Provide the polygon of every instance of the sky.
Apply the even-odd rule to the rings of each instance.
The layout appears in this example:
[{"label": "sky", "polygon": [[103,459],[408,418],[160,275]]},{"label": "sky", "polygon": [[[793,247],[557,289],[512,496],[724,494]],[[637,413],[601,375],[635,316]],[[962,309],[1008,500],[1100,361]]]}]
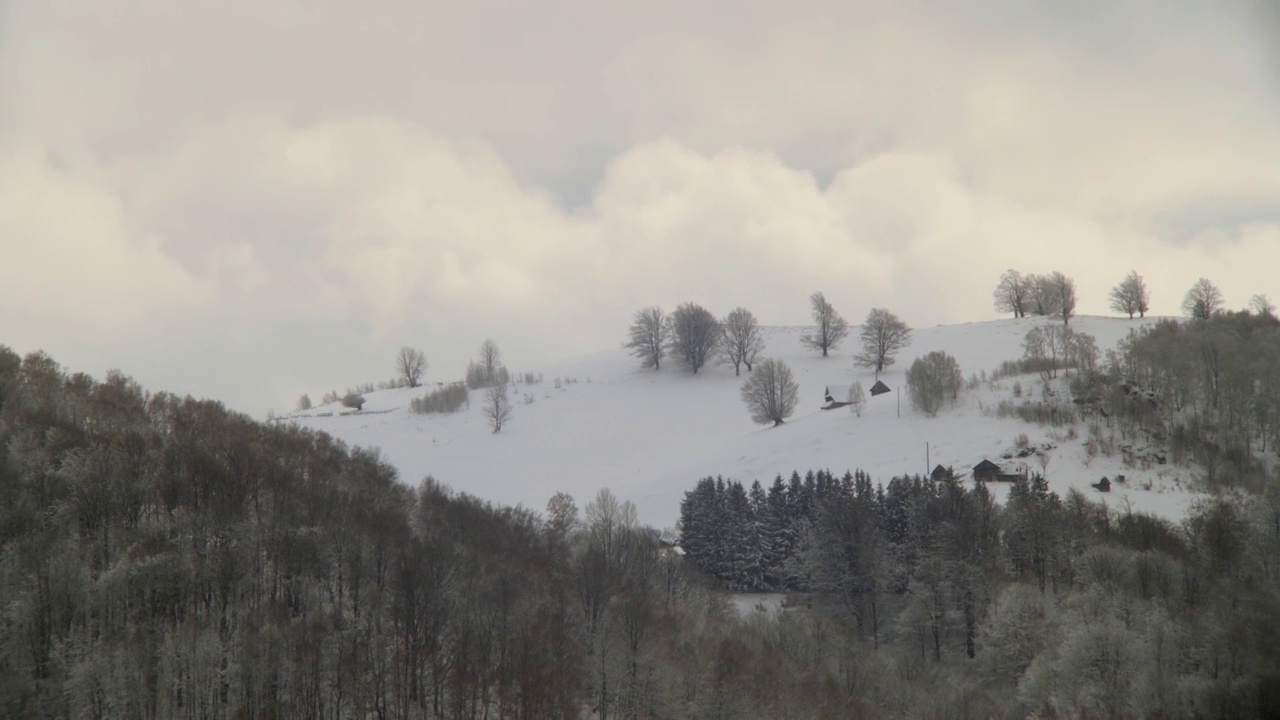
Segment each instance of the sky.
[{"label": "sky", "polygon": [[1077,281],[1083,314],[1107,314],[1107,290],[1133,268],[1147,278],[1156,314],[1177,314],[1184,291],[1202,275],[1222,288],[1228,307],[1243,308],[1255,292],[1280,298],[1280,21],[1275,0],[873,1],[853,0],[564,0],[516,1],[338,0],[0,0],[0,343],[22,353],[43,349],[69,369],[99,375],[116,367],[154,389],[214,398],[257,416],[288,410],[298,396],[392,377],[394,352],[406,343],[427,353],[430,380],[455,379],[486,337],[496,340],[513,370],[536,370],[549,361],[618,346],[636,309],[695,301],[721,315],[742,304],[768,325],[808,323],[808,295],[819,289],[854,323],[878,305],[919,326],[994,319],[990,294],[1003,270],[1062,271]]}]

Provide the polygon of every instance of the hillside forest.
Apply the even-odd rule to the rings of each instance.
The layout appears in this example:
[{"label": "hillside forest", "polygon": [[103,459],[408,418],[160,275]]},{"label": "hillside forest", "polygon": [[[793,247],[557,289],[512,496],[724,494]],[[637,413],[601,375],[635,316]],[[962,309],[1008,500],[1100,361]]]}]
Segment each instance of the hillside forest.
[{"label": "hillside forest", "polygon": [[[1075,365],[1069,393],[1033,402],[1068,404],[1102,445],[1140,437],[1201,470],[1205,497],[1178,523],[1071,494],[1060,498],[1037,473],[1016,481],[1003,505],[961,470],[932,477],[879,478],[815,468],[764,484],[743,479],[693,478],[681,508],[682,549],[638,522],[633,505],[605,489],[591,499],[555,495],[543,512],[496,506],[428,479],[400,478],[377,454],[289,424],[262,424],[213,402],[147,391],[119,372],[98,380],[66,370],[42,352],[21,357],[0,347],[0,716],[19,718],[699,718],[1276,717],[1280,710],[1280,488],[1275,461],[1280,361],[1280,323],[1263,316],[1220,314],[1201,320],[1156,323],[1089,367]],[[775,613],[737,613],[727,590],[786,591],[787,607]]]}]

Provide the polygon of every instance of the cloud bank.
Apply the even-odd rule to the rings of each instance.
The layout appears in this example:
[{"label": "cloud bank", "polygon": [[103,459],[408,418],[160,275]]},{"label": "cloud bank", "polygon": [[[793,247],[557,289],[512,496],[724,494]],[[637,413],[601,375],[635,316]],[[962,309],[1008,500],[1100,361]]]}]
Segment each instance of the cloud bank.
[{"label": "cloud bank", "polygon": [[42,348],[76,369],[124,368],[149,386],[215,397],[254,414],[288,407],[296,395],[391,376],[394,349],[409,343],[428,352],[432,377],[455,377],[484,337],[495,338],[515,368],[617,345],[635,308],[694,299],[721,313],[744,304],[768,324],[806,323],[808,293],[820,288],[852,320],[878,304],[921,326],[993,318],[989,294],[1002,270],[1064,271],[1079,283],[1082,313],[1106,313],[1106,291],[1132,267],[1148,278],[1156,312],[1175,314],[1183,292],[1200,275],[1214,279],[1234,308],[1258,291],[1280,296],[1274,269],[1280,264],[1280,78],[1266,5],[1192,2],[973,3],[719,2],[372,3],[260,1],[170,3],[130,0],[106,8],[84,0],[17,1],[0,10],[0,340],[21,352]]}]

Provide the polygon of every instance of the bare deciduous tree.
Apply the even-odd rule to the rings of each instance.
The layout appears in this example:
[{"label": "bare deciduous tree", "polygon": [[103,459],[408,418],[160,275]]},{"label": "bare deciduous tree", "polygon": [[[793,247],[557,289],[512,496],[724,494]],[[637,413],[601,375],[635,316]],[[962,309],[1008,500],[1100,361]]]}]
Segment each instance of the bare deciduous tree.
[{"label": "bare deciduous tree", "polygon": [[856,416],[861,417],[866,404],[866,396],[864,388],[860,382],[855,382],[849,386],[848,397],[849,406],[852,413]]},{"label": "bare deciduous tree", "polygon": [[1050,281],[1050,276],[1033,274],[1025,276],[1028,285],[1029,299],[1031,312],[1036,315],[1042,316],[1057,315],[1061,309],[1057,306],[1058,298]]},{"label": "bare deciduous tree", "polygon": [[914,361],[907,374],[907,384],[912,406],[933,417],[946,402],[956,400],[963,383],[963,376],[959,365],[955,358],[942,351],[934,351]]},{"label": "bare deciduous tree", "polygon": [[829,350],[836,349],[849,332],[848,323],[833,307],[826,299],[824,293],[820,291],[812,294],[810,298],[812,317],[816,325],[812,334],[802,337],[802,343],[808,347],[822,352],[823,357],[828,357]]},{"label": "bare deciduous tree", "polygon": [[761,424],[771,423],[775,426],[782,424],[786,418],[793,414],[798,402],[799,388],[789,367],[780,360],[766,359],[759,364],[742,386],[741,395],[754,421]]},{"label": "bare deciduous tree", "polygon": [[1265,294],[1256,294],[1251,297],[1249,307],[1256,315],[1275,317],[1277,310],[1276,304]]},{"label": "bare deciduous tree", "polygon": [[1181,307],[1189,316],[1195,319],[1209,319],[1223,307],[1224,301],[1221,291],[1209,280],[1205,278],[1199,278],[1188,291],[1185,296]]},{"label": "bare deciduous tree", "polygon": [[497,384],[489,387],[485,394],[483,410],[485,416],[493,433],[498,433],[511,417],[512,409],[505,384]]},{"label": "bare deciduous tree", "polygon": [[735,376],[740,375],[740,368],[744,363],[749,373],[757,356],[763,351],[764,342],[759,325],[754,315],[745,308],[739,307],[729,313],[722,322],[723,335],[721,346],[725,360],[735,367]]},{"label": "bare deciduous tree", "polygon": [[300,396],[296,404],[296,409],[299,411],[304,411],[312,409],[312,402],[308,394],[304,394]]},{"label": "bare deciduous tree", "polygon": [[405,345],[399,351],[396,358],[396,366],[398,377],[404,380],[410,388],[417,388],[428,364],[423,351]]},{"label": "bare deciduous tree", "polygon": [[993,294],[994,307],[997,312],[1012,312],[1015,318],[1025,317],[1030,293],[1028,278],[1024,278],[1017,270],[1009,269],[1001,277],[998,285]]},{"label": "bare deciduous tree", "polygon": [[911,330],[902,320],[886,309],[874,308],[869,312],[860,332],[861,352],[855,356],[855,363],[861,366],[873,368],[877,375],[893,363],[895,354],[911,343]]},{"label": "bare deciduous tree", "polygon": [[660,364],[665,354],[670,331],[670,325],[662,309],[655,306],[636,311],[629,333],[629,340],[623,345],[632,351],[632,354],[641,359],[643,368],[660,369]]},{"label": "bare deciduous tree", "polygon": [[469,362],[466,373],[466,383],[469,388],[476,389],[505,384],[510,380],[510,373],[501,363],[501,353],[496,343],[490,339],[486,339],[480,347],[478,360]]},{"label": "bare deciduous tree", "polygon": [[670,327],[669,349],[672,355],[680,359],[695,375],[716,352],[721,333],[720,325],[714,315],[704,307],[693,303],[683,303],[671,314]]},{"label": "bare deciduous tree", "polygon": [[479,364],[489,378],[494,379],[498,377],[501,364],[501,353],[495,341],[491,339],[486,339],[482,344],[479,353]]},{"label": "bare deciduous tree", "polygon": [[1074,281],[1060,272],[1056,271],[1047,276],[1044,281],[1047,285],[1047,290],[1053,299],[1053,305],[1055,309],[1055,313],[1061,316],[1065,326],[1074,315],[1077,304],[1076,287]]},{"label": "bare deciduous tree", "polygon": [[1023,345],[1025,358],[1040,363],[1040,375],[1046,380],[1056,378],[1060,359],[1064,359],[1068,356],[1074,333],[1069,328],[1052,325],[1047,325],[1033,328],[1025,335]]},{"label": "bare deciduous tree", "polygon": [[1149,308],[1150,299],[1149,290],[1142,276],[1135,271],[1131,271],[1121,282],[1110,291],[1109,297],[1111,309],[1117,312],[1126,313],[1131,320],[1136,312],[1140,317],[1144,317]]}]

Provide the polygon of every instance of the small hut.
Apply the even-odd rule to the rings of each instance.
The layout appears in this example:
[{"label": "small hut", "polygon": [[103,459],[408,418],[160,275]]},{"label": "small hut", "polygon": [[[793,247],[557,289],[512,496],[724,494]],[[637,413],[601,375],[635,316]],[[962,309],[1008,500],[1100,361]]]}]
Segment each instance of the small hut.
[{"label": "small hut", "polygon": [[1090,485],[1101,492],[1110,492],[1111,483],[1109,479],[1105,476],[1098,482]]},{"label": "small hut", "polygon": [[822,407],[823,410],[833,409],[849,405],[849,385],[826,385],[825,390],[824,399],[827,404]]},{"label": "small hut", "polygon": [[973,467],[973,477],[975,481],[987,481],[1000,479],[1002,471],[999,465],[987,459],[984,459]]},{"label": "small hut", "polygon": [[875,384],[871,387],[870,392],[872,397],[891,392],[891,390],[883,381],[877,380]]},{"label": "small hut", "polygon": [[953,475],[952,471],[939,464],[931,472],[930,477],[935,483],[946,479],[950,479]]}]

